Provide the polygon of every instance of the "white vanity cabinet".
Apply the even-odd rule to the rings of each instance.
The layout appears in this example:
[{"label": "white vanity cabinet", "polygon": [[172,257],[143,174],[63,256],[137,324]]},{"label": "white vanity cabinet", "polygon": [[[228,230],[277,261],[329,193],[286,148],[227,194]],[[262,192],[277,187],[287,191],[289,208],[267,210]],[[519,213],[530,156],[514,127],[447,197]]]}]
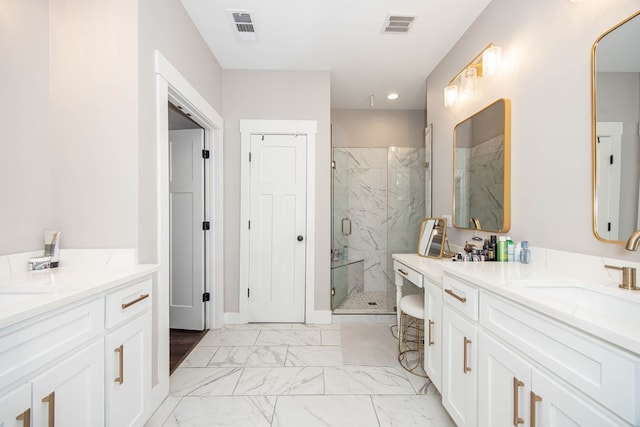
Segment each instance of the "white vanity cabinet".
[{"label": "white vanity cabinet", "polygon": [[425,280],[425,285],[424,289],[425,295],[425,343],[424,347],[425,351],[424,364],[424,368],[427,375],[438,390],[441,390],[442,384],[442,350],[443,346],[442,337],[442,290],[439,285],[434,283],[429,280]]},{"label": "white vanity cabinet", "polygon": [[[148,275],[127,284],[126,279],[118,280],[114,286],[88,293],[80,300],[67,300],[40,314],[24,318],[0,329],[0,427],[32,426],[43,427],[94,427],[107,426],[112,427],[141,426],[150,414],[151,370],[151,280]],[[116,285],[117,291],[109,293]]]},{"label": "white vanity cabinet", "polygon": [[491,295],[483,295],[480,306],[480,321],[483,331],[480,336],[479,362],[480,366],[479,397],[479,426],[512,425],[519,419],[524,426],[562,426],[566,425],[603,426],[638,425],[638,376],[640,372],[640,360],[633,356],[533,312]]},{"label": "white vanity cabinet", "polygon": [[106,297],[106,319],[107,333],[105,339],[106,385],[106,426],[141,426],[146,420],[150,407],[151,375],[151,331],[152,327],[151,300],[151,279],[131,285]]},{"label": "white vanity cabinet", "polygon": [[477,361],[478,343],[478,293],[476,289],[451,277],[445,276],[443,283],[443,346],[442,401],[443,405],[447,410],[457,426],[477,426],[477,399],[478,365]]},{"label": "white vanity cabinet", "polygon": [[[102,425],[104,418],[104,364],[102,339],[100,335],[104,329],[104,305],[102,297],[71,308],[64,308],[52,313],[42,315],[0,331],[0,425],[10,426],[17,425],[52,426],[54,421],[58,421],[58,425],[72,426]],[[28,390],[29,402],[25,405],[23,392]]]}]

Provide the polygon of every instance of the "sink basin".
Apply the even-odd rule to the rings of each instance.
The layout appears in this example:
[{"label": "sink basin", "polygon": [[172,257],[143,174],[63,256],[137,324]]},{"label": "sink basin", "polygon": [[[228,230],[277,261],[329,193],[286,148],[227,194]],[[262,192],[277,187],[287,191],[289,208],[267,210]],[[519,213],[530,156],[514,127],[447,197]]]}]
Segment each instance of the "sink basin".
[{"label": "sink basin", "polygon": [[2,293],[0,296],[0,308],[6,308],[11,306],[15,304],[19,304],[32,298],[40,297],[38,294],[30,293]]},{"label": "sink basin", "polygon": [[528,297],[545,303],[589,322],[596,323],[608,329],[620,331],[621,328],[625,328],[629,325],[640,325],[640,302],[625,298],[628,294],[623,291],[613,290],[622,294],[618,296],[587,288],[574,286],[549,286],[533,286],[527,287],[524,293]]}]

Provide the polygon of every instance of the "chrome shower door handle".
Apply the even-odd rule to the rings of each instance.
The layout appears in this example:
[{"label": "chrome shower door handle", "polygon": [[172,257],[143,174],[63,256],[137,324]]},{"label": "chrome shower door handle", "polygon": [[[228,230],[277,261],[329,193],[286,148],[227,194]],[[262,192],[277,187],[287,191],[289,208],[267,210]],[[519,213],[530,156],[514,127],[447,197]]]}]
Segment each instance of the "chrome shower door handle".
[{"label": "chrome shower door handle", "polygon": [[345,218],[342,219],[341,226],[342,235],[347,236],[351,235],[351,221],[350,219],[345,217]]}]

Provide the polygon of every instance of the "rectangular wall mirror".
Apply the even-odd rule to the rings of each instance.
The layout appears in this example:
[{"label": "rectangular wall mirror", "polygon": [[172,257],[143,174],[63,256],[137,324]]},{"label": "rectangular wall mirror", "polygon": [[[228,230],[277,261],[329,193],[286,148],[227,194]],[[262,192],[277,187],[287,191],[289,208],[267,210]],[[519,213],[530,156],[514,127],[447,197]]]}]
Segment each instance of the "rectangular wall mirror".
[{"label": "rectangular wall mirror", "polygon": [[501,232],[507,232],[510,227],[510,100],[500,99],[457,125],[454,129],[454,188],[453,225],[457,228]]},{"label": "rectangular wall mirror", "polygon": [[593,200],[593,231],[597,238],[604,241],[620,242],[626,240],[636,230],[640,228],[640,166],[640,139],[638,133],[638,121],[640,117],[640,52],[637,46],[640,35],[640,11],[617,25],[598,38],[592,47],[592,136]]},{"label": "rectangular wall mirror", "polygon": [[421,223],[420,232],[418,242],[418,255],[425,257],[439,258],[443,256],[446,233],[446,220],[442,218],[424,218]]}]

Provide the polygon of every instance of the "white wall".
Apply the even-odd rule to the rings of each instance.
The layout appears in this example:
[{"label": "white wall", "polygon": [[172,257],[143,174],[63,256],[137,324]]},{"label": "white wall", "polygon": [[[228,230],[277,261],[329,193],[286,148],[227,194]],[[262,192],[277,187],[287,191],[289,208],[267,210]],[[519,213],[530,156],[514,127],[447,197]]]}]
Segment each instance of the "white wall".
[{"label": "white wall", "polygon": [[0,255],[43,248],[42,230],[51,227],[51,193],[49,129],[49,15],[48,0],[23,0],[19,1],[0,1],[0,95],[0,128],[2,132],[0,143]]},{"label": "white wall", "polygon": [[[511,236],[516,240],[529,240],[531,245],[619,258],[637,259],[638,255],[625,251],[621,245],[603,243],[597,240],[592,232],[590,58],[592,45],[598,36],[637,10],[637,3],[624,0],[610,0],[606,2],[590,0],[574,4],[564,0],[541,0],[526,3],[509,0],[493,0],[470,28],[427,79],[427,119],[434,125],[434,160],[433,215],[450,214],[452,209],[452,132],[454,125],[500,97],[512,99],[512,202]],[[499,75],[480,79],[477,94],[468,102],[449,109],[443,106],[443,87],[491,41],[503,48],[503,69]],[[451,229],[448,233],[452,243],[462,243],[473,236],[471,232]]]},{"label": "white wall", "polygon": [[316,241],[315,310],[330,310],[330,182],[330,73],[326,71],[280,71],[224,70],[224,106],[223,115],[225,119],[224,146],[224,173],[225,193],[224,198],[225,312],[237,312],[239,308],[239,285],[240,179],[240,142],[239,119],[251,119],[318,120],[318,133],[316,139],[316,214],[315,235]]},{"label": "white wall", "polygon": [[137,0],[106,2],[99,0],[50,0],[50,9],[51,153],[52,211],[52,226],[62,231],[62,246],[69,248],[129,248],[137,246],[137,174],[138,162],[137,33]]},{"label": "white wall", "polygon": [[371,110],[331,109],[332,137],[332,147],[349,148],[361,147],[366,148],[384,148],[392,146],[412,147],[419,148],[424,147],[425,115],[424,110]]}]

